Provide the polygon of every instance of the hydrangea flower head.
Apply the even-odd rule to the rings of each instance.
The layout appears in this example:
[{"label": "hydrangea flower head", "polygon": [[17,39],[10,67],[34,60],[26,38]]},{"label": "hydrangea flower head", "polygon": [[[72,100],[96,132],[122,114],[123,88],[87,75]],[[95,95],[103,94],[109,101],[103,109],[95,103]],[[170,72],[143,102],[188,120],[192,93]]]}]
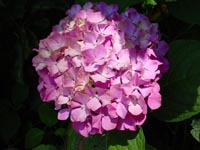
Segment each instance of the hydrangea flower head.
[{"label": "hydrangea flower head", "polygon": [[34,50],[38,53],[33,59],[33,64],[39,76],[39,83],[38,88],[42,100],[46,102],[55,101],[55,108],[58,112],[58,119],[63,120],[70,119],[75,130],[87,138],[91,134],[101,134],[105,131],[114,130],[127,130],[135,131],[137,126],[143,124],[146,118],[148,107],[152,110],[158,109],[161,105],[160,87],[157,81],[161,78],[162,74],[168,70],[169,63],[164,57],[168,49],[168,45],[164,41],[160,41],[160,36],[157,28],[157,24],[150,23],[147,17],[138,13],[133,7],[123,13],[119,14],[117,5],[108,5],[102,2],[97,4],[87,3],[82,7],[79,5],[73,5],[66,13],[66,18],[62,19],[58,25],[54,26],[52,31],[48,37],[40,41],[39,48]]}]

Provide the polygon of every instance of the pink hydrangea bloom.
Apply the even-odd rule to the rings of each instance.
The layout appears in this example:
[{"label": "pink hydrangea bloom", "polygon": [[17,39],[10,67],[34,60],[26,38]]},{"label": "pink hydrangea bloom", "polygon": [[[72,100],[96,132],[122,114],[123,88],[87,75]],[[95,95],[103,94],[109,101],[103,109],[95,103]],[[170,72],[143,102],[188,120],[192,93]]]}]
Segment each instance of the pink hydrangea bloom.
[{"label": "pink hydrangea bloom", "polygon": [[75,130],[87,138],[91,134],[101,134],[105,131],[114,130],[136,130],[136,126],[143,124],[146,118],[148,107],[152,110],[157,109],[161,106],[161,101],[160,88],[157,82],[161,77],[163,73],[167,71],[169,66],[168,62],[164,57],[168,49],[167,43],[161,40],[157,28],[157,24],[151,23],[146,16],[139,14],[133,7],[123,13],[119,14],[117,5],[108,5],[102,2],[97,4],[87,3],[82,7],[79,5],[75,5],[66,12],[66,18],[62,19],[58,25],[54,26],[50,35],[46,38],[40,41],[39,48],[35,50],[39,53],[33,58],[33,64],[40,78],[38,87],[42,100],[46,102],[51,101],[55,101],[55,109],[58,110],[58,119],[63,120],[70,119]]}]

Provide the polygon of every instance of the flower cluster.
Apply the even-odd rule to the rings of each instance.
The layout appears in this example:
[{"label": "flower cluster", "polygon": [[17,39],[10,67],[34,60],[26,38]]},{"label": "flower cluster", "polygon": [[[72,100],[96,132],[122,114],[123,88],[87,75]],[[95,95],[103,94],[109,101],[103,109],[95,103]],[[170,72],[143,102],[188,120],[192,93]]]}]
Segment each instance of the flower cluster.
[{"label": "flower cluster", "polygon": [[159,108],[161,104],[160,86],[157,82],[168,69],[168,61],[163,57],[168,50],[168,46],[164,41],[160,41],[160,36],[158,32],[157,25],[150,22],[146,16],[138,13],[135,9],[131,8],[123,13],[119,14],[117,5],[108,5],[102,2],[97,4],[87,3],[82,7],[79,5],[74,5],[71,9],[66,12],[67,17],[60,21],[58,25],[54,26],[52,32],[47,38],[40,41],[39,48],[34,50],[38,53],[33,59],[33,65],[39,75],[39,83],[38,87],[42,100],[46,102],[51,101],[55,101],[55,109],[58,110],[58,119],[63,120],[70,119],[75,130],[86,137],[90,134],[101,134],[105,131],[116,129],[119,130],[136,130],[136,126],[143,124],[146,118],[148,107],[152,110]]}]

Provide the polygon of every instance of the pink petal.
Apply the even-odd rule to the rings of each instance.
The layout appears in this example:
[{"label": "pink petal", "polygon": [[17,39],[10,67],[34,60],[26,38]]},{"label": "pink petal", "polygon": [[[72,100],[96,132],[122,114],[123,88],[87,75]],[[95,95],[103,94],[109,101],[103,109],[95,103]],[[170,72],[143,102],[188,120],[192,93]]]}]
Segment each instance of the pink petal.
[{"label": "pink petal", "polygon": [[160,87],[158,83],[155,82],[153,88],[153,90],[148,98],[147,103],[149,107],[153,110],[159,108],[161,105],[161,96],[159,92],[160,91]]},{"label": "pink petal", "polygon": [[49,65],[48,68],[49,72],[53,75],[54,75],[59,72],[58,67],[54,64],[56,63],[53,63]]},{"label": "pink petal", "polygon": [[118,104],[117,105],[117,109],[116,110],[118,115],[123,119],[126,117],[127,113],[127,108],[123,105],[125,104],[120,103]]},{"label": "pink petal", "polygon": [[56,103],[59,104],[67,104],[69,101],[70,100],[69,97],[61,95],[60,95],[57,100]]},{"label": "pink petal", "polygon": [[81,104],[80,103],[75,101],[74,102],[73,98],[70,104],[71,108],[77,108],[81,106]]},{"label": "pink petal", "polygon": [[96,43],[97,36],[98,35],[93,32],[84,32],[84,38],[83,36],[84,42],[90,43],[94,44],[92,43]]},{"label": "pink petal", "polygon": [[76,122],[78,121],[79,122],[84,122],[86,119],[88,115],[87,110],[86,110],[83,108],[75,108],[77,109],[72,109],[71,112],[71,121],[73,122],[77,121]]},{"label": "pink petal", "polygon": [[97,128],[97,129],[101,128],[101,122],[102,116],[100,115],[96,115],[98,116],[92,116],[92,126],[93,128]]},{"label": "pink petal", "polygon": [[123,67],[128,67],[126,66],[130,65],[130,56],[129,58],[130,53],[129,55],[129,50],[127,49],[122,49],[119,53],[119,55],[120,63],[123,64]]},{"label": "pink petal", "polygon": [[59,49],[64,46],[65,46],[65,38],[63,38],[63,36],[57,32],[52,32],[50,36],[50,37],[45,40],[49,49],[52,51],[55,51]]},{"label": "pink petal", "polygon": [[121,84],[121,77],[119,76],[117,77],[116,77],[112,79],[111,80],[111,84],[113,85],[117,85]]},{"label": "pink petal", "polygon": [[46,64],[44,63],[39,63],[36,67],[36,71],[44,69],[46,66]]},{"label": "pink petal", "polygon": [[134,116],[135,124],[137,125],[141,125],[145,122],[146,118],[146,114],[141,114],[137,116]]},{"label": "pink petal", "polygon": [[97,98],[93,98],[90,100],[89,101],[87,104],[88,109],[92,109],[90,110],[95,111],[101,107],[101,104]]},{"label": "pink petal", "polygon": [[103,76],[107,78],[111,78],[115,76],[116,73],[112,70],[106,66],[101,69],[103,70],[99,72],[103,75],[101,76]]},{"label": "pink petal", "polygon": [[104,20],[104,18],[101,13],[102,12],[96,12],[88,11],[87,14],[87,21],[91,22],[92,23],[98,23]]},{"label": "pink petal", "polygon": [[126,84],[122,85],[122,89],[123,89],[125,94],[128,95],[130,95],[133,91],[135,89],[135,85],[134,87],[131,83]]},{"label": "pink petal", "polygon": [[88,137],[91,130],[91,125],[87,122],[72,122],[72,126],[73,126],[75,130],[85,137]]},{"label": "pink petal", "polygon": [[143,97],[147,97],[151,92],[152,91],[152,87],[145,87],[143,88],[139,88],[139,90],[141,93]]},{"label": "pink petal", "polygon": [[132,79],[132,75],[131,71],[128,71],[124,73],[121,78],[122,79],[122,83],[126,84],[130,82]]},{"label": "pink petal", "polygon": [[90,99],[89,95],[79,92],[77,93],[76,94],[73,99],[77,102],[79,102],[81,104],[86,104]]},{"label": "pink petal", "polygon": [[51,56],[51,52],[45,49],[41,49],[39,52],[39,55],[44,58],[49,58]]},{"label": "pink petal", "polygon": [[87,72],[96,72],[94,71],[98,70],[98,65],[94,64],[89,64],[91,65],[86,66],[88,65],[84,65],[84,70]]},{"label": "pink petal", "polygon": [[72,62],[75,67],[80,67],[82,65],[82,61],[80,56],[76,56],[72,58]]},{"label": "pink petal", "polygon": [[112,35],[115,31],[116,30],[114,26],[110,25],[111,26],[106,27],[104,31],[102,32],[106,35]]},{"label": "pink petal", "polygon": [[131,114],[136,116],[142,113],[143,111],[143,110],[139,104],[132,104],[128,106],[128,110]]},{"label": "pink petal", "polygon": [[66,49],[65,49],[64,53],[66,57],[68,55],[72,57],[79,55],[80,55],[80,49],[81,49],[80,45],[79,45],[75,43],[69,42],[70,45],[71,46]]},{"label": "pink petal", "polygon": [[156,71],[158,68],[158,66],[162,63],[156,60],[147,59],[145,62],[144,67],[145,68],[148,70],[152,71]]},{"label": "pink petal", "polygon": [[106,109],[107,107],[107,109],[104,110],[107,111],[108,115],[112,118],[117,118],[118,116],[116,110],[116,106],[117,108],[116,103],[111,103],[113,104],[107,105]]},{"label": "pink petal", "polygon": [[100,74],[96,73],[89,76],[92,78],[94,82],[98,82],[99,81],[103,83],[105,83],[107,80],[108,79]]},{"label": "pink petal", "polygon": [[117,119],[112,119],[108,116],[104,116],[103,118],[102,116],[102,125],[103,129],[107,130],[107,131],[115,129],[117,125]]},{"label": "pink petal", "polygon": [[129,114],[128,114],[125,119],[119,119],[117,128],[120,130],[123,130],[128,129],[132,131],[134,131],[138,128],[136,128],[135,119],[134,121],[135,116],[133,116]]},{"label": "pink petal", "polygon": [[63,59],[59,60],[59,62],[57,64],[57,66],[60,72],[65,72],[68,68],[68,62],[64,59]]},{"label": "pink petal", "polygon": [[63,82],[63,76],[62,75],[57,77],[54,79],[54,80],[57,85],[58,86],[62,86]]},{"label": "pink petal", "polygon": [[46,89],[45,98],[43,98],[47,101],[55,100],[57,98],[58,94],[58,93],[55,88],[52,87],[51,89],[50,87]]},{"label": "pink petal", "polygon": [[85,18],[87,18],[87,14],[85,10],[81,10],[75,14],[75,18],[87,19]]},{"label": "pink petal", "polygon": [[75,81],[70,78],[64,77],[63,82],[63,87],[74,87],[75,82],[73,82]]},{"label": "pink petal", "polygon": [[116,98],[120,99],[122,97],[123,93],[121,89],[117,86],[111,86],[110,89],[110,94],[112,98]]},{"label": "pink petal", "polygon": [[161,105],[161,97],[160,93],[152,93],[148,98],[147,103],[149,107],[153,110],[158,109]]},{"label": "pink petal", "polygon": [[105,60],[104,59],[107,53],[105,47],[102,45],[97,46],[94,50],[95,54],[95,60],[98,61],[98,64],[102,64],[102,62],[99,63],[100,60],[104,62]]},{"label": "pink petal", "polygon": [[57,119],[58,118],[60,120],[67,120],[69,116],[70,112],[70,110],[66,108],[65,109],[61,109],[58,113]]},{"label": "pink petal", "polygon": [[142,72],[142,76],[143,78],[148,80],[152,79],[156,79],[155,78],[158,73],[158,72],[151,71],[144,69]]},{"label": "pink petal", "polygon": [[111,98],[109,94],[104,94],[100,96],[99,95],[99,99],[101,99],[102,105],[103,106],[107,105],[111,103]]},{"label": "pink petal", "polygon": [[125,120],[125,128],[131,130],[132,131],[136,131],[137,128],[136,127],[135,121],[133,117],[134,116],[128,115]]}]

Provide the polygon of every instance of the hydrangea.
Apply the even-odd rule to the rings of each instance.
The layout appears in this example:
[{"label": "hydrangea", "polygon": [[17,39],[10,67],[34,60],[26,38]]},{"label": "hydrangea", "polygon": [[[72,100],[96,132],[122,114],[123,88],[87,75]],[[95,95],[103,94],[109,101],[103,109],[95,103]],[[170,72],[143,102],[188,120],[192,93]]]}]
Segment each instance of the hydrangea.
[{"label": "hydrangea", "polygon": [[158,109],[161,105],[160,85],[157,83],[163,73],[167,71],[169,66],[168,62],[164,57],[168,49],[167,43],[160,40],[160,36],[157,24],[151,23],[147,17],[138,13],[133,7],[123,13],[119,14],[117,5],[108,5],[102,2],[94,4],[89,2],[82,7],[79,5],[73,5],[66,13],[66,18],[62,19],[59,24],[53,27],[52,31],[48,37],[40,41],[38,49],[33,49],[38,53],[33,59],[33,64],[39,76],[39,83],[38,88],[41,97],[44,102],[55,101],[55,108],[58,112],[58,119],[63,120],[70,119],[74,129],[82,135],[87,137],[91,134],[101,134],[105,131],[114,130],[127,130],[135,131],[138,125],[142,125],[146,119],[148,107],[152,110]]}]

